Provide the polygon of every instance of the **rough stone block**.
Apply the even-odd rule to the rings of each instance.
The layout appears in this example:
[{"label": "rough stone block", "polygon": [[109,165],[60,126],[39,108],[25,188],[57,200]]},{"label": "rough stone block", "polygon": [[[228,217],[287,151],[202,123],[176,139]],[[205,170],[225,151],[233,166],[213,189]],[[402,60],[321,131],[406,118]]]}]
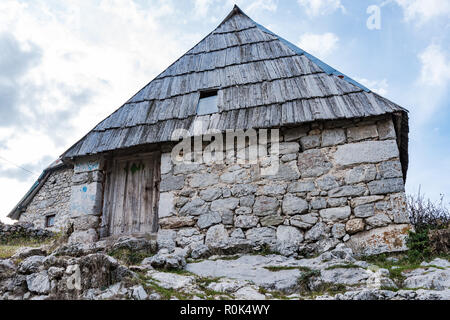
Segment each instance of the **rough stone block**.
[{"label": "rough stone block", "polygon": [[335,160],[337,165],[344,166],[368,163],[375,163],[384,161],[399,157],[399,150],[396,141],[392,140],[387,140],[383,141],[369,141],[347,144],[338,146],[337,150],[334,155]]},{"label": "rough stone block", "polygon": [[347,172],[345,176],[345,182],[348,184],[353,184],[357,183],[370,181],[375,180],[377,172],[376,169],[375,165],[371,164],[367,164],[369,165],[362,165],[354,168],[348,171]]},{"label": "rough stone block", "polygon": [[217,174],[204,173],[202,174],[194,174],[191,178],[189,185],[193,188],[202,188],[214,185],[217,185],[219,178]]},{"label": "rough stone block", "polygon": [[287,142],[293,141],[297,141],[302,137],[306,136],[308,131],[309,131],[309,126],[304,126],[295,128],[289,129],[287,129],[284,133],[284,141]]},{"label": "rough stone block", "polygon": [[318,135],[310,135],[312,136],[307,136],[300,138],[300,142],[303,150],[306,150],[320,147],[320,136]]},{"label": "rough stone block", "polygon": [[406,224],[402,224],[398,225],[390,225],[386,227],[372,229],[368,231],[361,232],[352,236],[346,244],[348,246],[352,249],[355,254],[362,255],[373,255],[388,252],[404,251],[407,250],[406,241],[410,229],[410,225]]},{"label": "rough stone block", "polygon": [[394,128],[392,120],[388,119],[390,120],[382,121],[378,122],[377,126],[380,140],[393,139],[397,138],[396,137],[396,135],[395,128]]},{"label": "rough stone block", "polygon": [[280,155],[293,154],[299,152],[300,148],[300,147],[299,143],[295,142],[285,142],[283,143],[279,143],[279,153]]},{"label": "rough stone block", "polygon": [[350,186],[344,186],[333,189],[328,192],[329,197],[335,198],[340,197],[359,196],[364,195],[364,194],[367,190],[367,188],[363,185],[352,185]]},{"label": "rough stone block", "polygon": [[288,190],[287,191],[291,193],[300,193],[312,191],[315,189],[315,185],[313,181],[304,181],[306,182],[301,181],[297,181],[297,182],[290,183],[288,186]]},{"label": "rough stone block", "polygon": [[374,227],[381,227],[386,226],[392,223],[391,219],[386,214],[382,213],[375,215],[366,219],[366,222],[369,226]]},{"label": "rough stone block", "polygon": [[179,214],[183,216],[198,216],[204,214],[209,213],[209,204],[208,204],[203,200],[199,198],[195,198],[185,204],[179,211]]},{"label": "rough stone block", "polygon": [[259,222],[259,218],[253,215],[240,215],[236,217],[235,222],[235,227],[245,229],[249,229],[255,227],[256,227]]},{"label": "rough stone block", "polygon": [[363,231],[365,227],[365,224],[363,220],[358,218],[356,219],[352,219],[347,222],[345,226],[346,233],[347,231],[350,235]]},{"label": "rough stone block", "polygon": [[263,216],[272,215],[277,213],[279,207],[279,203],[277,199],[275,198],[264,196],[259,196],[258,198],[257,196],[255,203],[253,207],[253,212],[258,216]]},{"label": "rough stone block", "polygon": [[378,165],[378,169],[380,174],[383,179],[403,177],[402,169],[401,164],[399,160],[395,160],[393,161],[389,161],[383,162]]},{"label": "rough stone block", "polygon": [[159,224],[161,228],[166,229],[174,229],[186,227],[191,227],[195,225],[195,220],[194,220],[190,217],[180,217],[175,216],[171,217],[165,218],[159,220]]},{"label": "rough stone block", "polygon": [[341,144],[346,142],[346,135],[344,129],[327,129],[322,132],[322,147],[332,146]]},{"label": "rough stone block", "polygon": [[324,220],[331,221],[338,221],[347,219],[351,214],[351,209],[348,205],[347,207],[332,208],[320,210],[320,215]]},{"label": "rough stone block", "polygon": [[160,170],[162,175],[170,173],[170,172],[172,169],[173,165],[171,155],[170,153],[164,153],[162,154],[161,155],[161,165]]},{"label": "rough stone block", "polygon": [[347,137],[349,142],[354,142],[371,138],[375,138],[378,137],[378,133],[376,125],[364,125],[366,126],[351,127],[347,129]]},{"label": "rough stone block", "polygon": [[174,194],[170,192],[166,192],[164,193],[160,193],[158,216],[159,218],[163,218],[168,217],[173,215],[175,210],[174,205]]},{"label": "rough stone block", "polygon": [[265,227],[270,226],[277,226],[283,224],[284,220],[284,218],[280,216],[276,215],[270,215],[262,218],[261,217],[260,223],[261,221],[261,226]]},{"label": "rough stone block", "polygon": [[287,194],[284,198],[282,204],[282,210],[284,214],[288,215],[292,215],[307,212],[309,208],[308,202],[303,199],[299,197],[297,197],[291,194]]},{"label": "rough stone block", "polygon": [[102,210],[102,193],[103,189],[102,184],[94,182],[86,185],[79,185],[71,187],[70,210],[71,216],[75,217],[83,215],[100,215]]},{"label": "rough stone block", "polygon": [[76,231],[71,234],[68,241],[70,243],[76,243],[87,244],[96,242],[98,239],[98,234],[96,230],[94,229],[87,229],[89,230],[81,231]]},{"label": "rough stone block", "polygon": [[160,192],[165,192],[179,190],[183,188],[184,186],[185,180],[183,176],[175,176],[168,174],[166,175],[162,175],[160,185]]},{"label": "rough stone block", "polygon": [[325,153],[321,150],[308,150],[298,155],[298,167],[300,171],[302,178],[309,177],[316,177],[326,173],[331,169],[332,165]]},{"label": "rough stone block", "polygon": [[365,218],[373,216],[375,214],[374,205],[370,203],[368,204],[366,204],[355,207],[354,212],[355,216],[359,218]]},{"label": "rough stone block", "polygon": [[402,178],[394,178],[392,179],[388,179],[373,181],[368,183],[368,187],[371,195],[384,194],[391,193],[404,192],[404,183]]}]

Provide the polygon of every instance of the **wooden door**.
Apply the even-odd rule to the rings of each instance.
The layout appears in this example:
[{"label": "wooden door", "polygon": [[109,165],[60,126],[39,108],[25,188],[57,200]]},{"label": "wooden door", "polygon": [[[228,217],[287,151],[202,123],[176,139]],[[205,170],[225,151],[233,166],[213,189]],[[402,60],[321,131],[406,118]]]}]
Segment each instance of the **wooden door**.
[{"label": "wooden door", "polygon": [[160,165],[160,153],[153,153],[144,155],[131,157],[117,158],[112,161],[106,177],[104,199],[102,229],[103,229],[102,236],[133,235],[155,233],[158,227],[158,216],[157,212],[159,197]]}]

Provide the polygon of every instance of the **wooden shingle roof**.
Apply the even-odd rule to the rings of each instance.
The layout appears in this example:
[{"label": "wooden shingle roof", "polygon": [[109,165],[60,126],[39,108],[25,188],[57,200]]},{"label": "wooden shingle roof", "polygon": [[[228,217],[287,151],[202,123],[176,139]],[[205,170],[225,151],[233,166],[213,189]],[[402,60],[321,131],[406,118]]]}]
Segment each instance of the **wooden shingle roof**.
[{"label": "wooden shingle roof", "polygon": [[[397,113],[407,115],[405,109],[373,92],[256,23],[236,7],[217,28],[136,94],[120,108],[100,123],[83,138],[62,155],[66,159],[147,144],[170,141],[173,130],[180,128],[186,129],[193,135],[193,120],[202,120],[204,130],[211,129],[225,130],[232,129],[265,128],[293,125],[319,120],[346,119]],[[201,89],[218,88],[218,113],[202,116],[195,115]]]}]

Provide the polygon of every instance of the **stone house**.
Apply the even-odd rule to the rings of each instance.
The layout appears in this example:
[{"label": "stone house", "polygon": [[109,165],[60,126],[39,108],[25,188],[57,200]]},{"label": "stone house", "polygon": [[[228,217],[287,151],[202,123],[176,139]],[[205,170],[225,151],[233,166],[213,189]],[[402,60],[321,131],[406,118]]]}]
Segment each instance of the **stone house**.
[{"label": "stone house", "polygon": [[[45,175],[10,214],[11,218],[47,224],[59,226],[70,222],[75,230],[70,241],[77,242],[95,241],[102,238],[158,234],[159,247],[187,247],[198,251],[221,247],[224,252],[264,245],[283,253],[324,251],[344,242],[360,253],[403,250],[409,225],[405,210],[404,184],[408,166],[408,111],[380,96],[253,21],[238,8],[234,8],[219,26],[62,155],[60,167],[47,170]],[[197,161],[196,155],[208,149],[207,141],[223,142],[221,133],[244,134],[243,146],[236,146],[232,135],[232,149],[227,146],[222,161]],[[268,153],[253,162],[240,161],[240,150],[247,150],[256,145],[268,142]],[[194,146],[194,151],[173,152],[179,145],[180,137],[187,141],[186,147]],[[270,175],[261,174],[275,160],[278,169]],[[174,154],[195,162],[174,162]]]}]

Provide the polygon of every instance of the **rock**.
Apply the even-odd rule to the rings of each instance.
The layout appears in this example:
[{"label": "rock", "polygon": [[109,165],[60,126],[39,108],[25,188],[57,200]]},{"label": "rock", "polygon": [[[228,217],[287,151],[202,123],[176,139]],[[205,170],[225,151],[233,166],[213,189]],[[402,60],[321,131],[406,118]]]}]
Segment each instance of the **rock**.
[{"label": "rock", "polygon": [[198,216],[209,213],[209,205],[203,200],[199,198],[195,198],[185,204],[179,211],[180,216]]},{"label": "rock", "polygon": [[174,174],[176,175],[181,174],[185,174],[197,172],[203,169],[204,169],[204,165],[198,164],[199,163],[180,162],[181,163],[177,163],[174,168]]},{"label": "rock", "polygon": [[364,165],[358,166],[346,172],[345,179],[346,184],[353,184],[363,182],[371,181],[375,179],[377,173],[375,165],[371,164],[367,164],[369,165]]},{"label": "rock", "polygon": [[251,208],[247,207],[240,207],[236,209],[235,212],[236,215],[249,215],[251,214],[253,210]]},{"label": "rock", "polygon": [[48,276],[50,280],[59,279],[64,275],[65,269],[66,268],[58,267],[50,267],[48,270]]},{"label": "rock", "polygon": [[164,218],[159,220],[159,224],[161,228],[166,229],[174,229],[186,227],[190,227],[195,225],[195,220],[189,217],[167,217],[169,218]]},{"label": "rock", "polygon": [[243,229],[237,228],[239,229],[235,229],[231,234],[230,237],[232,238],[245,239],[245,235],[243,231],[241,230]]},{"label": "rock", "polygon": [[288,184],[288,187],[287,191],[291,193],[299,193],[312,191],[315,189],[315,185],[313,181],[307,181],[305,182],[299,181]]},{"label": "rock", "polygon": [[327,175],[329,176],[326,176],[317,180],[317,184],[321,190],[327,191],[335,188],[339,187],[339,185],[335,177],[333,176]]},{"label": "rock", "polygon": [[279,164],[278,170],[275,174],[271,174],[265,175],[266,178],[270,180],[274,180],[291,181],[298,180],[300,177],[300,173],[296,161],[290,161],[292,162],[280,163]]},{"label": "rock", "polygon": [[298,167],[300,171],[302,178],[309,177],[317,177],[326,173],[331,169],[332,165],[328,158],[324,152],[320,150],[308,150],[299,154],[298,159]]},{"label": "rock", "polygon": [[235,292],[245,286],[248,283],[246,281],[230,279],[221,279],[217,282],[213,282],[209,284],[207,288],[216,292],[227,293],[231,294]]},{"label": "rock", "polygon": [[274,244],[276,240],[276,231],[273,229],[269,227],[262,227],[258,228],[254,228],[247,231],[246,232],[246,238],[258,245],[269,244]]},{"label": "rock", "polygon": [[231,192],[234,197],[241,197],[251,195],[255,193],[256,191],[256,186],[248,184],[237,184],[239,185],[235,185],[231,188]]},{"label": "rock", "polygon": [[26,279],[28,290],[34,293],[43,294],[48,294],[50,291],[50,281],[49,279],[46,271],[40,271],[42,272],[32,274],[27,276]]},{"label": "rock", "polygon": [[249,287],[245,287],[240,289],[234,294],[234,295],[236,299],[241,300],[265,300],[265,296],[257,291],[255,288]]},{"label": "rock", "polygon": [[366,204],[355,207],[354,211],[355,217],[362,218],[367,218],[373,216],[375,213],[374,209],[374,205],[369,203],[370,204]]},{"label": "rock", "polygon": [[143,238],[138,238],[131,236],[123,236],[116,241],[112,247],[113,250],[126,249],[130,250],[134,252],[139,252],[152,253],[156,252],[156,248],[157,244],[154,240]]},{"label": "rock", "polygon": [[251,228],[256,227],[259,222],[259,218],[257,216],[251,215],[240,215],[236,217],[235,222],[235,227],[240,228],[247,229]]},{"label": "rock", "polygon": [[286,154],[281,157],[281,161],[284,162],[290,162],[297,159],[297,154],[293,153],[295,154]]},{"label": "rock", "polygon": [[305,240],[310,241],[316,241],[324,239],[328,237],[329,235],[329,228],[324,223],[320,222],[313,227],[308,231],[306,232],[305,236]]},{"label": "rock", "polygon": [[348,142],[353,142],[378,137],[378,134],[376,125],[364,125],[366,126],[350,127],[347,130]]},{"label": "rock", "polygon": [[297,197],[291,194],[287,194],[284,198],[282,204],[282,210],[284,214],[288,215],[292,215],[307,212],[309,208],[308,203],[303,199],[299,197]]},{"label": "rock", "polygon": [[203,244],[204,236],[204,235],[199,232],[196,228],[186,228],[182,229],[177,232],[176,243],[178,246],[183,247],[201,244]]},{"label": "rock", "polygon": [[421,288],[437,290],[450,290],[450,269],[443,270],[430,267],[425,269],[420,268],[409,272],[402,273],[406,278],[403,283],[404,287],[409,288]]},{"label": "rock", "polygon": [[404,192],[404,182],[402,178],[394,178],[392,179],[388,179],[372,181],[368,183],[368,187],[371,195],[384,194],[400,192]]},{"label": "rock", "polygon": [[213,247],[220,245],[222,243],[227,242],[229,238],[228,233],[224,226],[225,225],[217,225],[208,229],[205,239],[205,244],[206,244]]},{"label": "rock", "polygon": [[170,253],[165,250],[161,250],[155,255],[151,257],[144,259],[141,264],[146,265],[148,264],[155,268],[159,269],[172,270],[176,270],[183,269],[186,264],[185,257],[186,252],[181,249],[177,248],[171,253]]},{"label": "rock", "polygon": [[158,216],[159,218],[163,218],[168,217],[174,215],[175,208],[174,195],[172,192],[163,192],[165,193],[160,193]]},{"label": "rock", "polygon": [[393,161],[387,161],[383,162],[378,165],[378,169],[380,174],[383,179],[396,178],[401,178],[403,177],[402,168],[401,164],[399,160],[395,160]]},{"label": "rock", "polygon": [[322,147],[332,146],[344,143],[346,142],[346,135],[344,129],[324,129],[322,133]]},{"label": "rock", "polygon": [[42,270],[43,268],[43,260],[46,258],[43,256],[32,256],[27,258],[19,264],[18,271],[20,273],[25,274],[29,274],[38,272]]},{"label": "rock", "polygon": [[20,247],[11,258],[14,259],[25,259],[32,256],[44,256],[48,253],[43,248],[39,247],[38,248],[34,247]]},{"label": "rock", "polygon": [[333,189],[328,192],[328,196],[331,197],[337,198],[338,197],[352,197],[364,195],[366,193],[367,189],[364,185],[352,185],[350,186],[344,186]]},{"label": "rock", "polygon": [[365,269],[359,268],[337,268],[329,270],[321,270],[321,280],[326,283],[351,285],[364,284],[369,277],[369,275]]},{"label": "rock", "polygon": [[148,296],[147,292],[145,290],[142,285],[140,285],[132,288],[132,297],[136,300],[147,300]]},{"label": "rock", "polygon": [[365,205],[366,204],[375,202],[384,199],[384,196],[365,196],[361,197],[353,198],[351,201],[351,206],[354,208],[361,205]]},{"label": "rock", "polygon": [[239,204],[239,199],[235,198],[225,198],[227,199],[222,199],[216,200],[211,203],[211,211],[216,212],[221,212],[230,211],[236,209]]},{"label": "rock", "polygon": [[346,234],[346,225],[341,223],[335,223],[333,226],[331,231],[334,238],[340,239],[344,237]]},{"label": "rock", "polygon": [[200,229],[204,229],[216,224],[218,224],[222,222],[222,218],[220,214],[216,212],[212,213],[210,213],[201,215],[198,220],[197,223],[197,224]]},{"label": "rock", "polygon": [[348,221],[345,226],[345,230],[351,235],[359,232],[364,230],[365,224],[363,220],[364,219],[352,219]]},{"label": "rock", "polygon": [[261,226],[265,227],[270,226],[277,226],[283,223],[284,222],[284,218],[280,216],[276,215],[269,215],[271,216],[266,216],[262,218],[261,217],[260,223],[261,221]]},{"label": "rock", "polygon": [[165,248],[171,250],[175,248],[176,244],[176,242],[177,232],[173,230],[161,229],[160,229],[157,234],[157,243],[158,249]]},{"label": "rock", "polygon": [[326,208],[327,204],[326,198],[313,198],[310,203],[312,208],[313,209],[315,210],[322,209]]},{"label": "rock", "polygon": [[149,274],[151,278],[157,281],[158,285],[166,289],[185,290],[194,284],[194,277],[175,274],[174,273],[154,272]]},{"label": "rock", "polygon": [[160,166],[161,175],[164,175],[169,173],[172,169],[173,165],[171,155],[170,153],[162,153],[161,156],[161,168]]},{"label": "rock", "polygon": [[217,185],[219,178],[217,174],[203,173],[199,174],[194,174],[191,178],[189,185],[193,188],[203,188],[215,185]]},{"label": "rock", "polygon": [[304,237],[302,232],[296,228],[291,226],[278,226],[276,233],[277,243],[277,251],[283,255],[287,255],[287,256],[295,254],[298,250],[299,244],[303,241]]},{"label": "rock", "polygon": [[386,226],[392,223],[391,219],[385,214],[384,213],[380,213],[366,219],[366,222],[369,226],[374,227],[381,227]]},{"label": "rock", "polygon": [[194,245],[191,252],[191,257],[194,259],[198,259],[206,257],[210,255],[209,247],[207,245],[203,244],[197,244],[199,245]]},{"label": "rock", "polygon": [[320,215],[324,220],[329,221],[338,221],[347,219],[351,214],[351,210],[349,206],[345,206],[347,207],[332,208],[320,210]]},{"label": "rock", "polygon": [[320,147],[320,136],[316,135],[313,135],[309,136],[305,136],[300,138],[301,145],[303,150],[306,150],[315,148]]},{"label": "rock", "polygon": [[353,251],[356,255],[373,255],[388,252],[404,251],[407,250],[406,240],[410,226],[406,224],[401,224],[399,225],[390,225],[386,227],[372,229],[368,231],[360,232],[352,236],[346,243]]},{"label": "rock", "polygon": [[263,216],[272,215],[277,213],[279,207],[279,203],[277,199],[275,198],[264,196],[258,196],[260,197],[256,197],[256,200],[253,209],[254,214],[258,216]]},{"label": "rock", "polygon": [[385,269],[378,269],[377,271],[373,272],[369,270],[367,272],[371,273],[369,277],[366,282],[367,287],[373,289],[377,289],[386,288],[397,289],[397,285],[389,278],[390,274],[389,270]]},{"label": "rock", "polygon": [[73,243],[73,244],[77,243],[86,244],[96,242],[98,239],[98,235],[96,230],[94,229],[88,229],[90,230],[82,231],[77,231],[71,234],[69,238],[69,243]]},{"label": "rock", "polygon": [[243,183],[247,182],[248,178],[248,175],[245,169],[241,169],[234,171],[225,173],[220,176],[220,180],[225,183],[232,184],[239,183]]},{"label": "rock", "polygon": [[92,215],[81,215],[83,216],[74,217],[69,219],[69,223],[71,223],[74,229],[74,230],[81,231],[85,231],[98,228],[100,221],[99,222],[99,217]]},{"label": "rock", "polygon": [[392,120],[384,120],[386,121],[381,121],[377,123],[377,127],[379,135],[380,140],[391,139],[395,139],[396,137],[396,133],[393,125]]},{"label": "rock", "polygon": [[274,196],[278,195],[282,195],[286,193],[287,184],[270,184],[269,185],[265,185],[261,187],[258,191],[258,195]]},{"label": "rock", "polygon": [[160,189],[160,193],[171,191],[179,190],[183,188],[185,183],[184,176],[180,175],[181,176],[175,176],[168,174],[161,176]]},{"label": "rock", "polygon": [[[0,280],[1,280],[10,276],[15,273],[16,269],[16,267],[12,260],[8,259],[0,259]],[[0,291],[1,293],[1,289]]]},{"label": "rock", "polygon": [[200,191],[200,193],[199,195],[202,200],[210,202],[218,199],[222,196],[222,189],[220,188],[207,188],[207,189]]},{"label": "rock", "polygon": [[314,214],[306,214],[304,215],[297,215],[290,218],[290,224],[293,226],[303,229],[308,229],[312,227],[318,220],[317,216]]},{"label": "rock", "polygon": [[279,143],[279,154],[281,155],[290,154],[294,154],[299,152],[300,147],[299,143],[295,142],[285,142],[283,143]]},{"label": "rock", "polygon": [[284,133],[284,141],[288,142],[293,141],[297,141],[302,137],[306,136],[308,131],[309,131],[309,128],[305,126],[301,126],[303,127],[291,128],[293,129],[287,129]]},{"label": "rock", "polygon": [[238,200],[240,201],[239,203],[241,207],[253,207],[253,206],[255,202],[255,196],[251,195],[252,196],[248,196],[242,197]]},{"label": "rock", "polygon": [[429,266],[433,267],[446,268],[450,268],[450,261],[440,258],[435,258],[435,259],[429,262],[423,262],[419,265],[428,267]]},{"label": "rock", "polygon": [[337,165],[342,166],[346,166],[358,164],[383,162],[384,161],[399,157],[398,147],[396,141],[392,140],[386,140],[384,141],[369,141],[347,144],[338,146],[334,156]]}]

